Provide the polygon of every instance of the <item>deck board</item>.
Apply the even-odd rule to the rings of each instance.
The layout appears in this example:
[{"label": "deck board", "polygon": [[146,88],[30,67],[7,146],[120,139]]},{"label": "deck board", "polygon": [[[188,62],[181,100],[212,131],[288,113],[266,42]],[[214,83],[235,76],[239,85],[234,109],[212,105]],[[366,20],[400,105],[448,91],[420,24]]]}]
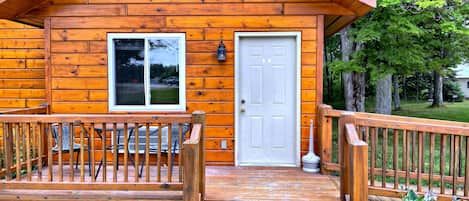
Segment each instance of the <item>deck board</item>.
[{"label": "deck board", "polygon": [[[207,193],[206,200],[211,201],[240,200],[309,200],[334,201],[338,200],[339,190],[335,178],[325,175],[304,173],[298,168],[245,167],[219,167],[207,167]],[[182,196],[181,192],[159,192],[137,191],[78,191],[28,190],[0,190],[0,201],[13,200],[51,200],[55,201],[72,200],[123,200],[127,201],[134,200],[181,200]],[[64,174],[64,179],[68,178]],[[132,176],[128,181],[132,181]]]}]

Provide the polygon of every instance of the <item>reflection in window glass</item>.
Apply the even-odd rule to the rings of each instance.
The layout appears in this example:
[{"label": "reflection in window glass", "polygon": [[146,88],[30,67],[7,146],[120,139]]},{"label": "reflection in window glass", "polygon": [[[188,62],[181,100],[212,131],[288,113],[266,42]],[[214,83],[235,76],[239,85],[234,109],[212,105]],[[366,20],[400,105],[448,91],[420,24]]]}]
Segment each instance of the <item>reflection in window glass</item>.
[{"label": "reflection in window glass", "polygon": [[144,39],[115,39],[113,40],[115,47],[115,67],[116,77],[115,82],[116,88],[116,105],[145,105],[144,68]]},{"label": "reflection in window glass", "polygon": [[179,48],[178,39],[149,39],[149,53],[148,51],[150,67],[150,90],[151,104],[179,104]]}]

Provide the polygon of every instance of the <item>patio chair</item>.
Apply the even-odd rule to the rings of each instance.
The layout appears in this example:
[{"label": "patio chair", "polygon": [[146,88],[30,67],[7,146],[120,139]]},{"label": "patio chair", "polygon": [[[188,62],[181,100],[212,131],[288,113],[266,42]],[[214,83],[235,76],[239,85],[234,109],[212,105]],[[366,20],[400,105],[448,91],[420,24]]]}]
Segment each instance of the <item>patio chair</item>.
[{"label": "patio chair", "polygon": [[[173,156],[171,160],[171,164],[174,164],[174,159],[176,154],[178,154],[181,148],[179,146],[179,125],[177,124],[172,125],[171,136],[172,151],[171,153]],[[158,132],[160,128],[156,128],[149,134],[157,137],[155,138],[150,138],[150,145],[149,150],[150,154],[153,154],[158,153],[158,143],[159,141],[158,136]],[[161,152],[168,153],[168,126],[164,126],[162,129],[162,137]],[[189,124],[184,124],[182,130],[182,140],[184,140],[185,136],[189,129]],[[140,176],[141,178],[144,165],[145,158],[145,154],[144,153],[139,174],[139,178]],[[175,167],[171,166],[171,168]],[[170,170],[172,173],[172,169]]]},{"label": "patio chair", "polygon": [[[72,147],[71,145],[70,147],[70,137],[73,137],[73,134],[70,133],[69,124],[67,123],[63,123],[62,128],[62,152],[69,153],[70,153],[70,157],[73,157],[73,153],[77,152],[76,161],[76,170],[78,167],[78,162],[81,148],[80,144],[73,143]],[[58,125],[53,125],[52,131],[52,135],[55,142],[55,146],[52,149],[53,152],[58,153],[59,151],[59,145],[58,132],[59,130]]]}]

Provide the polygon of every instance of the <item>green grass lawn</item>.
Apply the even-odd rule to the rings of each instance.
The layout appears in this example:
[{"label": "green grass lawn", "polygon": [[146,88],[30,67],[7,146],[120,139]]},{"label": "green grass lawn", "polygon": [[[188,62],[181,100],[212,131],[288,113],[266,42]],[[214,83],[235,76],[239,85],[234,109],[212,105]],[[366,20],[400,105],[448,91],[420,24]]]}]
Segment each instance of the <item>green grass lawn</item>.
[{"label": "green grass lawn", "polygon": [[469,122],[469,101],[462,102],[450,103],[445,103],[444,107],[434,108],[428,107],[432,104],[427,102],[413,103],[406,103],[402,104],[401,110],[393,112],[393,115],[405,116],[414,117],[435,119],[455,121],[464,122]]}]

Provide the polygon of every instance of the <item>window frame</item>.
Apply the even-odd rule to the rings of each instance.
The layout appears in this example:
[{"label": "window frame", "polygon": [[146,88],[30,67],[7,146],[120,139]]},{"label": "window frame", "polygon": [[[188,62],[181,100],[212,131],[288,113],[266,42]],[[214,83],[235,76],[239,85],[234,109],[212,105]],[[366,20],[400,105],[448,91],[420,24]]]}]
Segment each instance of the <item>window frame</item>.
[{"label": "window frame", "polygon": [[[186,74],[185,70],[186,66],[186,33],[109,33],[107,34],[108,72],[108,107],[109,111],[182,111],[186,111]],[[145,101],[145,105],[116,105],[116,85],[115,50],[114,39],[144,39],[144,81]],[[179,65],[178,69],[179,71],[179,104],[151,104],[151,90],[149,77],[150,73],[149,44],[148,39],[154,39],[152,38],[163,39],[177,39],[179,47],[179,59],[178,57]]]},{"label": "window frame", "polygon": [[467,84],[466,82],[467,85],[468,90],[469,88],[469,81],[467,81]]}]

